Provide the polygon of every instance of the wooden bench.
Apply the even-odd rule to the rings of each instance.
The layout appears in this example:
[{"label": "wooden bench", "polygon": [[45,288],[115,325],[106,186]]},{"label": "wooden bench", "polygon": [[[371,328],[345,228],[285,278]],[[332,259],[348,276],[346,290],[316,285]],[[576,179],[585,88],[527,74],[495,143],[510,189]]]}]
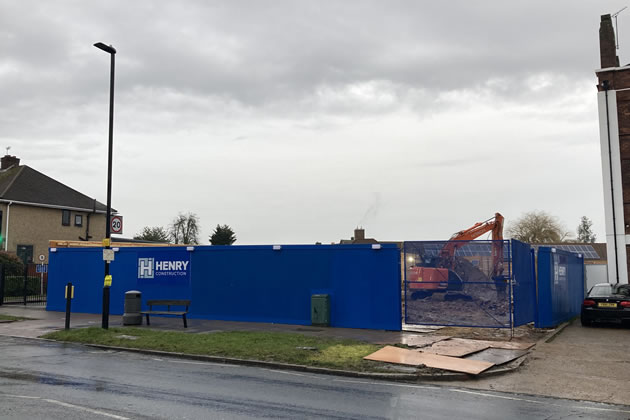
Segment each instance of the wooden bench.
[{"label": "wooden bench", "polygon": [[[147,325],[150,325],[150,315],[169,316],[182,316],[184,325],[184,328],[187,328],[187,322],[186,315],[188,312],[188,308],[191,302],[190,300],[148,300],[146,304],[150,307],[148,311],[141,311],[140,313],[146,316]],[[171,310],[171,306],[185,307],[185,311],[175,311]],[[153,306],[166,306],[167,310],[153,310]]]}]

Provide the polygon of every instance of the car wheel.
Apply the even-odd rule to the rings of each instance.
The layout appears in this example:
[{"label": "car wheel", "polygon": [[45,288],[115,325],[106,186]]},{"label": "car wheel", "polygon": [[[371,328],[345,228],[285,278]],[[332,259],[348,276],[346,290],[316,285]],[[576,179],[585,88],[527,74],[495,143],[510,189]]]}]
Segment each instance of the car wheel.
[{"label": "car wheel", "polygon": [[581,318],[581,325],[585,327],[587,327],[591,326],[591,321],[583,318]]}]

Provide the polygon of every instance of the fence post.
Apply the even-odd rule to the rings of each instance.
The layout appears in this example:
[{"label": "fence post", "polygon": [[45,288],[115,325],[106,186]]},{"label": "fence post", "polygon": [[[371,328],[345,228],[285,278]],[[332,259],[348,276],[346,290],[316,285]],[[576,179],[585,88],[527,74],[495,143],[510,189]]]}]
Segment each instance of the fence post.
[{"label": "fence post", "polygon": [[0,306],[2,306],[4,299],[5,282],[4,275],[5,274],[4,269],[4,265],[0,263]]},{"label": "fence post", "polygon": [[530,248],[531,259],[532,281],[535,292],[534,309],[534,325],[537,326],[539,322],[538,320],[539,308],[538,277],[537,272],[536,251],[534,248]]},{"label": "fence post", "polygon": [[403,315],[404,319],[403,318],[403,323],[407,324],[407,242],[403,242],[403,252],[402,271],[403,269],[402,276],[402,285],[403,291],[402,289],[401,305],[403,305],[402,311],[404,311]]},{"label": "fence post", "polygon": [[[509,258],[510,276],[508,282],[509,288],[507,292],[508,305],[510,317],[511,338],[515,337],[514,336],[516,303],[514,287],[515,280],[514,259],[514,253],[513,240],[505,240],[507,241],[502,241],[501,246],[503,247],[506,242],[509,250]],[[501,262],[503,265],[505,258]],[[498,297],[497,301],[501,300]]]},{"label": "fence post", "polygon": [[27,286],[28,268],[28,264],[24,264],[24,270],[23,289],[23,303],[25,307],[27,303]]}]

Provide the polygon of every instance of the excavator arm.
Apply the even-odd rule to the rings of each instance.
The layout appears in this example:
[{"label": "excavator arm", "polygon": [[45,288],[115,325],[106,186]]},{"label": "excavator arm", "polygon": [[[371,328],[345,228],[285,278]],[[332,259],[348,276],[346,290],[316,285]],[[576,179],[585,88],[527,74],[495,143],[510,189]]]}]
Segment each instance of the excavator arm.
[{"label": "excavator arm", "polygon": [[470,228],[458,232],[453,235],[441,250],[440,255],[443,267],[452,269],[454,264],[454,258],[456,250],[462,247],[471,241],[488,232],[492,232],[492,240],[493,270],[492,277],[497,277],[502,275],[503,269],[503,243],[498,241],[503,241],[503,229],[504,217],[499,213],[495,213],[495,216],[483,222],[476,223]]}]

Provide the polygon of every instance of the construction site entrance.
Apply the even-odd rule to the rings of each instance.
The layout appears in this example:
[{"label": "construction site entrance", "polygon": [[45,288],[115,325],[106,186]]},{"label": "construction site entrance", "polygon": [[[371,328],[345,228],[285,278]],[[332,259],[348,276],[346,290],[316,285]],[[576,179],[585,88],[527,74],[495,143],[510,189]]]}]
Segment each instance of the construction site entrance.
[{"label": "construction site entrance", "polygon": [[[529,247],[516,241],[498,240],[476,241],[451,241],[424,241],[404,243],[404,323],[409,324],[498,328],[509,328],[516,325],[515,320],[516,311],[519,325],[533,321],[533,311],[528,311],[535,306],[535,282],[530,282],[533,278]],[[515,302],[515,287],[525,288],[534,290],[532,302]],[[529,301],[531,295],[518,291],[518,295]],[[514,252],[526,254],[525,258],[517,257]],[[531,313],[531,318],[522,315]],[[516,284],[516,277],[522,284]]]}]

